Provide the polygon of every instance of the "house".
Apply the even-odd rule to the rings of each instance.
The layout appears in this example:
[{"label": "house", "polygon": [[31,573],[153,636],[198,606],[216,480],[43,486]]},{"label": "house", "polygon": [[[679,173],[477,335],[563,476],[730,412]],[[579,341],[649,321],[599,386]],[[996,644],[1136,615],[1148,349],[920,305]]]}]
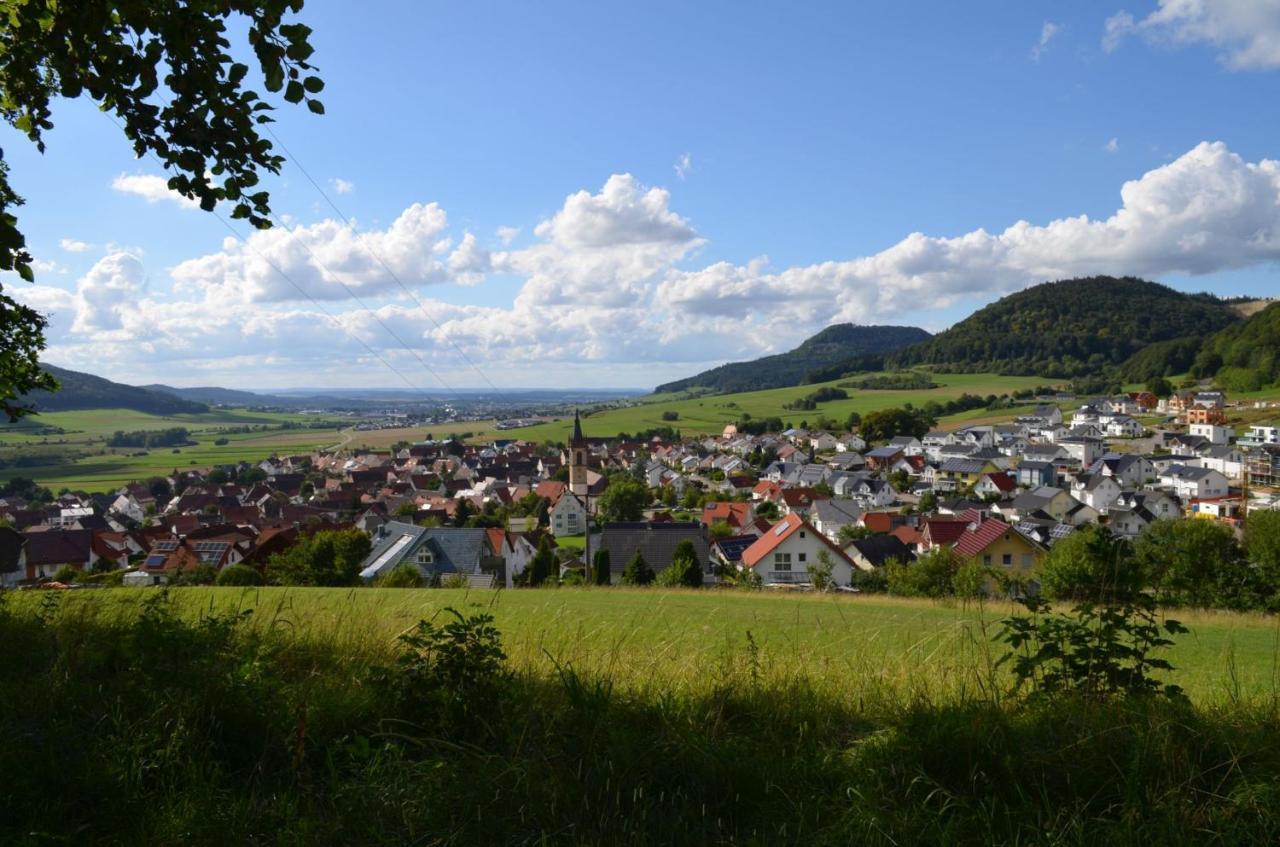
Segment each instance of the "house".
[{"label": "house", "polygon": [[1280,426],[1270,425],[1252,425],[1248,433],[1238,439],[1238,443],[1241,447],[1250,448],[1257,448],[1266,445],[1280,445]]},{"label": "house", "polygon": [[505,583],[505,563],[500,554],[492,548],[487,530],[481,528],[423,527],[394,521],[385,525],[374,539],[373,548],[360,567],[360,577],[366,581],[371,581],[403,564],[414,567],[423,579],[433,581],[445,575],[457,575],[475,579],[469,581],[478,586],[490,587],[497,582]]},{"label": "house", "polygon": [[1141,436],[1144,430],[1143,426],[1133,418],[1127,415],[1117,415],[1107,420],[1104,427],[1106,435],[1115,438],[1137,438]]},{"label": "house", "polygon": [[704,581],[714,581],[715,573],[705,532],[700,524],[689,522],[618,522],[605,524],[601,533],[598,549],[608,550],[612,583],[619,583],[627,565],[638,551],[654,574],[660,574],[671,565],[677,546],[684,541],[691,541],[704,574]]},{"label": "house", "polygon": [[1188,428],[1189,434],[1205,438],[1211,445],[1228,445],[1236,434],[1233,427],[1215,423],[1193,423]]},{"label": "house", "polygon": [[1057,444],[1068,452],[1070,457],[1074,459],[1083,467],[1087,467],[1092,464],[1104,454],[1104,443],[1101,438],[1088,436],[1068,436],[1058,440]]},{"label": "house", "polygon": [[951,459],[942,463],[934,477],[934,489],[941,492],[959,491],[966,489],[976,484],[982,475],[998,472],[999,468],[990,461],[978,459]]},{"label": "house", "polygon": [[750,502],[711,501],[704,504],[702,510],[701,523],[708,528],[717,524],[726,524],[735,528],[742,528],[748,526],[753,518],[753,508]]},{"label": "house", "polygon": [[865,510],[853,498],[844,498],[818,501],[811,512],[810,517],[815,528],[829,539],[838,542],[840,530],[846,526],[857,526]]},{"label": "house", "polygon": [[[1030,580],[1043,557],[1044,548],[1018,531],[1015,527],[998,519],[979,514],[973,522],[968,525],[952,547],[955,553],[962,558],[977,561],[1001,574]],[[990,593],[995,587],[995,581],[988,579],[987,588]],[[1038,586],[1032,581],[1027,588],[1033,592],[1038,591]]]},{"label": "house", "polygon": [[1022,518],[1036,512],[1041,512],[1058,521],[1065,521],[1068,515],[1080,504],[1065,490],[1052,487],[1042,487],[1024,492],[1007,504],[1000,504],[994,508],[1002,514],[1017,518]]},{"label": "house", "polygon": [[26,577],[26,563],[25,548],[28,541],[23,534],[12,528],[6,526],[0,528],[0,587],[10,587],[19,583]]},{"label": "house", "polygon": [[895,534],[870,536],[852,541],[844,547],[844,551],[856,567],[865,572],[881,568],[894,561],[904,563],[913,561],[916,557],[908,545]]},{"label": "house", "polygon": [[1016,472],[1016,481],[1018,486],[1028,488],[1036,488],[1057,485],[1057,472],[1056,467],[1052,462],[1044,461],[1034,461],[1024,460],[1018,466]]},{"label": "house", "polygon": [[1208,468],[1174,464],[1159,475],[1160,486],[1171,489],[1177,496],[1184,500],[1195,498],[1200,499],[1223,497],[1227,495],[1229,490],[1228,480],[1222,473]]},{"label": "house", "polygon": [[1224,444],[1212,447],[1205,451],[1201,458],[1201,467],[1217,471],[1230,480],[1240,480],[1243,476],[1245,465],[1245,455],[1238,447]]},{"label": "house", "polygon": [[832,566],[832,581],[839,586],[847,586],[851,584],[854,564],[847,554],[800,516],[793,514],[786,516],[752,544],[742,555],[742,567],[752,569],[765,585],[783,585],[806,584],[810,582],[809,567],[819,565],[825,552]]},{"label": "house", "polygon": [[26,533],[25,560],[25,577],[27,581],[49,578],[66,564],[83,571],[91,570],[97,558],[92,549],[93,531],[80,529],[51,529],[43,531]]},{"label": "house", "polygon": [[588,517],[586,508],[580,498],[572,492],[566,491],[559,498],[549,512],[550,527],[553,535],[557,537],[581,535],[587,531]]},{"label": "house", "polygon": [[889,441],[887,446],[896,448],[902,451],[905,456],[915,456],[922,455],[924,451],[923,443],[918,439],[912,436],[898,436],[893,438]]},{"label": "house", "polygon": [[1017,488],[1017,483],[1009,474],[1002,472],[998,473],[983,473],[974,485],[974,495],[985,498],[1003,498],[1013,493]]},{"label": "house", "polygon": [[710,548],[710,557],[714,566],[719,568],[720,572],[733,571],[740,568],[742,555],[760,536],[753,534],[732,536],[712,541]]},{"label": "house", "polygon": [[1139,487],[1155,477],[1156,473],[1154,465],[1142,455],[1108,453],[1088,467],[1089,473],[1112,477],[1124,488]]},{"label": "house", "polygon": [[1123,490],[1118,481],[1113,477],[1102,474],[1082,474],[1072,481],[1072,494],[1075,499],[1093,508],[1100,514],[1106,514],[1112,504],[1118,500]]},{"label": "house", "polygon": [[865,456],[867,467],[872,470],[880,470],[888,467],[907,454],[902,448],[893,445],[876,448],[870,451]]}]

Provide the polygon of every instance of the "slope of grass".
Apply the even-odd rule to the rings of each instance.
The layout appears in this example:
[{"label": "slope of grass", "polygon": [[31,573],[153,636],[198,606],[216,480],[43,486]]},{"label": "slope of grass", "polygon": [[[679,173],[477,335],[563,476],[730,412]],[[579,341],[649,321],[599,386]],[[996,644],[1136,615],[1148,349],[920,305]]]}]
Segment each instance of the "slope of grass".
[{"label": "slope of grass", "polygon": [[[719,434],[726,424],[737,421],[745,412],[755,418],[777,417],[797,425],[804,420],[815,420],[820,414],[841,421],[854,411],[860,414],[910,403],[918,406],[933,400],[943,402],[967,393],[983,396],[1005,394],[1046,384],[1051,381],[1035,377],[1015,377],[986,374],[938,374],[933,377],[939,388],[909,391],[850,391],[848,399],[822,403],[816,411],[789,411],[783,406],[825,386],[836,386],[845,379],[809,385],[742,393],[696,397],[659,396],[644,404],[594,413],[584,420],[584,432],[590,436],[610,437],[621,432],[632,433],[655,427],[668,426],[680,429],[685,434]],[[521,439],[564,441],[571,433],[571,418],[515,431]],[[663,420],[662,414],[669,411],[678,413],[679,419],[673,422]]]},{"label": "slope of grass", "polygon": [[[1271,844],[1280,834],[1280,755],[1273,665],[1275,625],[1254,617],[1187,616],[1200,641],[1179,646],[1177,680],[1194,689],[1193,702],[1036,700],[1013,696],[990,664],[988,621],[993,613],[881,599],[605,590],[512,592],[210,589],[161,592],[91,591],[11,597],[0,611],[0,699],[13,706],[0,711],[0,842],[242,844]],[[446,604],[468,615],[492,611],[506,660],[488,651],[485,629],[463,626],[442,642],[413,625],[425,615],[444,626]],[[395,640],[409,630],[417,647]]]}]

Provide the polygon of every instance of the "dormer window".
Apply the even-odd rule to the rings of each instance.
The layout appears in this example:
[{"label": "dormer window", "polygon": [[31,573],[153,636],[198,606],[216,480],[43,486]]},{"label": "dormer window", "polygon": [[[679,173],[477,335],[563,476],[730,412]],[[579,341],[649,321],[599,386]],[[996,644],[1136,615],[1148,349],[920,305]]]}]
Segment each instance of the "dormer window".
[{"label": "dormer window", "polygon": [[416,562],[420,565],[429,565],[433,563],[434,559],[433,555],[430,549],[426,547],[418,549],[416,556]]}]

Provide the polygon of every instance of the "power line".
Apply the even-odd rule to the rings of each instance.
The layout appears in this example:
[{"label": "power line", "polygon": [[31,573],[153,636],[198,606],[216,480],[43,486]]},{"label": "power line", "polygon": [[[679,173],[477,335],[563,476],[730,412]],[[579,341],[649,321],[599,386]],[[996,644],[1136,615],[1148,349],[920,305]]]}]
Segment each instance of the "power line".
[{"label": "power line", "polygon": [[397,284],[414,302],[425,316],[444,336],[446,340],[468,366],[477,373],[486,384],[502,399],[507,400],[506,396],[470,358],[460,346],[446,334],[442,325],[427,310],[425,306],[412,290],[404,283],[378,252],[370,246],[362,233],[358,231],[348,218],[273,130],[265,123],[263,128],[281,148],[284,152],[287,160],[297,168],[339,217],[359,238],[361,243]]}]

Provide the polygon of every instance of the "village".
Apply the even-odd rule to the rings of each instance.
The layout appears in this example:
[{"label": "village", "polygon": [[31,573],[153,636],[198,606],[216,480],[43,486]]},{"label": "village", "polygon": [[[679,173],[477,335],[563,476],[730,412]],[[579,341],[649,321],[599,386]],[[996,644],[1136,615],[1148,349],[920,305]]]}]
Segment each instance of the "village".
[{"label": "village", "polygon": [[[555,549],[558,580],[606,581],[590,571],[592,559],[607,550],[608,582],[623,582],[625,567],[639,556],[656,576],[668,569],[682,542],[692,544],[705,585],[744,581],[764,587],[810,588],[819,561],[829,588],[855,591],[859,576],[944,546],[1034,591],[1037,564],[1055,543],[1086,524],[1101,523],[1130,540],[1161,519],[1189,517],[1240,526],[1247,511],[1280,506],[1280,427],[1255,424],[1239,434],[1228,424],[1228,398],[1220,391],[1182,391],[1161,400],[1147,392],[1088,400],[1066,416],[1051,402],[1007,423],[963,426],[869,444],[856,433],[791,429],[778,433],[746,434],[730,423],[718,437],[623,440],[586,436],[580,417],[567,446],[498,439],[484,446],[439,441],[380,452],[338,451],[270,458],[257,464],[186,472],[125,486],[111,495],[65,492],[43,506],[14,495],[0,500],[0,575],[5,586],[63,586],[83,575],[114,573],[124,586],[212,580],[232,564],[263,570],[271,558],[317,532],[354,527],[369,536],[371,552],[360,568],[360,580],[372,584],[400,566],[415,568],[424,584],[511,588],[528,582],[526,571],[543,543]],[[1155,415],[1165,422],[1148,428],[1137,421]]]}]

